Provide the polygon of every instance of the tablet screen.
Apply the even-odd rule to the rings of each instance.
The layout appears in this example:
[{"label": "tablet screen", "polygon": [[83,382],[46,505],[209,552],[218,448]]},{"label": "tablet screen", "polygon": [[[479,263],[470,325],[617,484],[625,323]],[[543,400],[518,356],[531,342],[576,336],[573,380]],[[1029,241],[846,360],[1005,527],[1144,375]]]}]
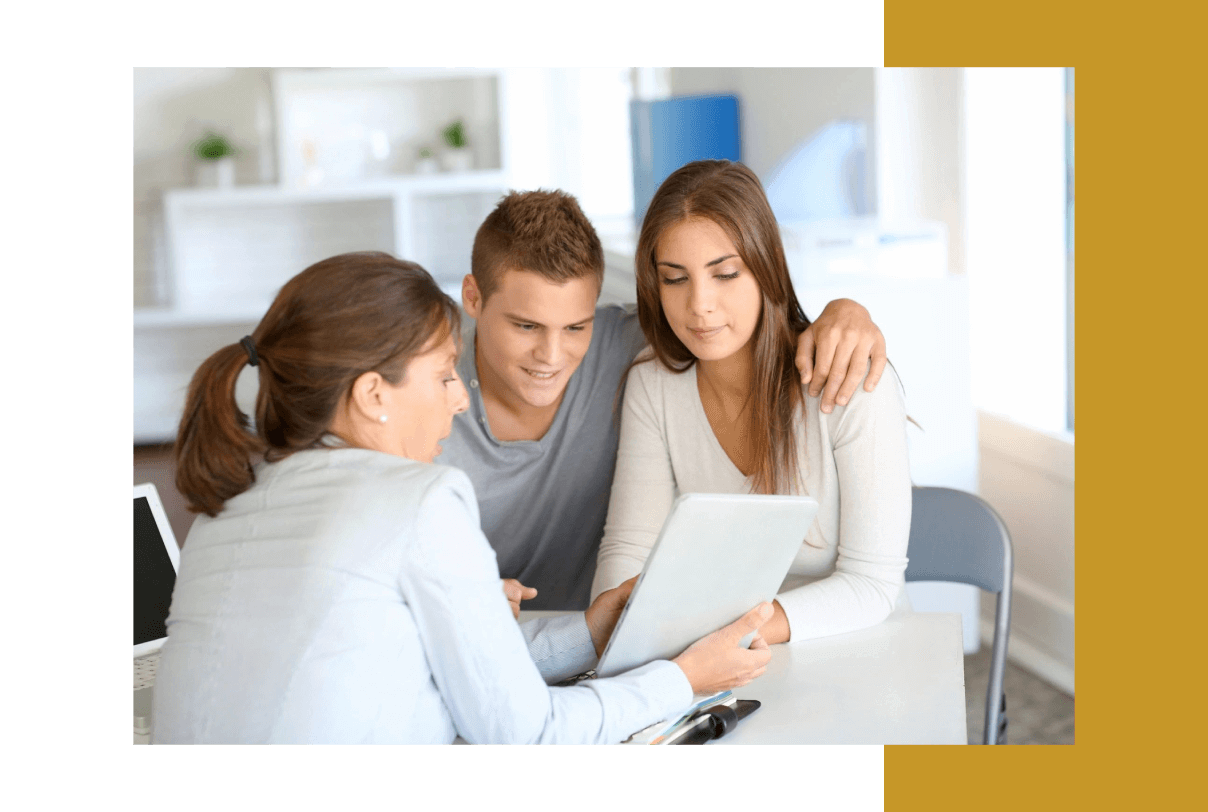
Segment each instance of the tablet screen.
[{"label": "tablet screen", "polygon": [[175,578],[175,571],[149,503],[147,497],[134,497],[134,646],[166,637],[165,621],[168,615]]}]

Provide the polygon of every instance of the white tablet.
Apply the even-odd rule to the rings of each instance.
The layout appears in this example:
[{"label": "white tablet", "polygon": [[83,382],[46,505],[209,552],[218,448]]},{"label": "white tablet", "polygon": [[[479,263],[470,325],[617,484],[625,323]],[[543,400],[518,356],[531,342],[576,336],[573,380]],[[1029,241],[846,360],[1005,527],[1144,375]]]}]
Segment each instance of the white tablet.
[{"label": "white tablet", "polygon": [[698,639],[734,621],[763,601],[773,600],[817,513],[818,503],[810,497],[769,495],[695,494],[680,495],[673,506],[596,669],[596,677],[612,676],[658,659],[672,659]]},{"label": "white tablet", "polygon": [[134,640],[133,657],[138,658],[158,650],[166,640],[166,623],[179,562],[179,549],[154,484],[134,485],[133,530]]}]

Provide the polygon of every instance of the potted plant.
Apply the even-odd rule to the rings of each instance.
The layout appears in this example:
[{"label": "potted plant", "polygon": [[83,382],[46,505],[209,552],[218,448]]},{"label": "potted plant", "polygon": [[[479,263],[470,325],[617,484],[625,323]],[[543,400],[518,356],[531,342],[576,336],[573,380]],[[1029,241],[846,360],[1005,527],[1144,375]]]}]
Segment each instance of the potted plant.
[{"label": "potted plant", "polygon": [[191,145],[192,152],[197,161],[195,168],[195,179],[198,186],[212,188],[232,188],[235,184],[234,157],[237,151],[228,138],[209,130],[205,135]]},{"label": "potted plant", "polygon": [[435,157],[431,149],[427,147],[419,149],[418,159],[415,165],[415,172],[419,174],[432,174],[439,171],[439,167]]},{"label": "potted plant", "polygon": [[446,171],[454,172],[467,171],[473,167],[473,155],[468,145],[462,120],[458,119],[447,126],[441,133],[447,147],[442,154],[441,158]]}]

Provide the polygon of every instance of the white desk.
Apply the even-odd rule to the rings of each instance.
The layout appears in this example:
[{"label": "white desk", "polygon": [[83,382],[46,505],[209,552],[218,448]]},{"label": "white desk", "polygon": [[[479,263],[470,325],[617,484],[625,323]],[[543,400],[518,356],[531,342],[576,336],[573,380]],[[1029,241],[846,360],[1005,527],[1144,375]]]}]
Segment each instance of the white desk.
[{"label": "white desk", "polygon": [[[716,744],[967,744],[962,637],[959,613],[906,613],[895,615],[875,627],[844,635],[773,646],[773,658],[765,675],[735,691],[737,697],[760,700],[763,706]],[[553,613],[545,612],[521,612],[521,620]]]}]

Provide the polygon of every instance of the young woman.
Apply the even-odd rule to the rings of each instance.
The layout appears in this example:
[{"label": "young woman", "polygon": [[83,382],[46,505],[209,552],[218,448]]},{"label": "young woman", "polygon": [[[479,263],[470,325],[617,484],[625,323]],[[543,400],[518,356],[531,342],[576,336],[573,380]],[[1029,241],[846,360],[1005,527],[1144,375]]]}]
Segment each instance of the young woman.
[{"label": "young woman", "polygon": [[903,585],[911,506],[904,404],[896,374],[872,392],[858,388],[848,403],[825,415],[803,389],[793,363],[797,337],[809,324],[793,291],[776,221],[757,177],[741,163],[702,161],[686,165],[667,178],[653,198],[640,232],[636,260],[639,318],[650,348],[630,371],[624,400],[620,445],[605,530],[592,592],[593,597],[639,572],[676,495],[689,492],[810,494],[821,506],[774,604],[774,616],[760,632],[769,643],[831,635],[878,624],[898,605]]},{"label": "young woman", "polygon": [[[547,684],[591,668],[614,626],[631,584],[602,596],[587,612],[518,627],[502,590],[493,552],[479,529],[475,495],[465,474],[432,463],[468,397],[456,373],[458,309],[421,267],[376,252],[325,259],[288,281],[252,335],[220,350],[203,363],[192,381],[176,444],[177,487],[199,514],[182,551],[155,691],[155,742],[450,742],[459,734],[470,742],[613,742],[690,706],[693,693],[741,684],[761,674],[770,656],[763,640],[743,651],[735,643],[772,612],[766,604],[687,650],[673,662],[658,661],[618,677],[548,688]],[[260,385],[253,432],[234,402],[234,384],[245,363],[257,367]]]}]

